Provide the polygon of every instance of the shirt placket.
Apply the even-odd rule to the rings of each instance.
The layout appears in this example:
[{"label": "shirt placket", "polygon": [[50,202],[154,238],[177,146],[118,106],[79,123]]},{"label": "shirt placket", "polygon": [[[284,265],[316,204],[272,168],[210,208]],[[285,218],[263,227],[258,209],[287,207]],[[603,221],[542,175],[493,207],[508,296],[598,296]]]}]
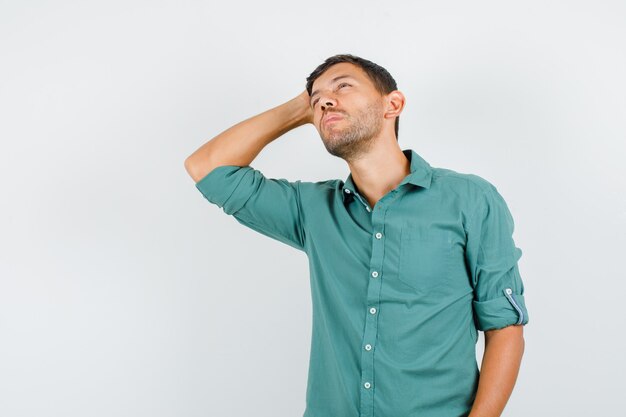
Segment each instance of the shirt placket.
[{"label": "shirt placket", "polygon": [[369,281],[367,295],[367,307],[362,345],[361,362],[361,374],[360,417],[374,417],[375,368],[374,363],[374,353],[376,345],[378,328],[378,320],[380,301],[381,282],[384,257],[385,239],[385,219],[387,208],[396,196],[398,190],[394,189],[378,201],[372,211],[367,202],[357,193],[352,192],[364,206],[367,211],[371,213],[372,219],[372,245],[371,258],[369,264]]}]

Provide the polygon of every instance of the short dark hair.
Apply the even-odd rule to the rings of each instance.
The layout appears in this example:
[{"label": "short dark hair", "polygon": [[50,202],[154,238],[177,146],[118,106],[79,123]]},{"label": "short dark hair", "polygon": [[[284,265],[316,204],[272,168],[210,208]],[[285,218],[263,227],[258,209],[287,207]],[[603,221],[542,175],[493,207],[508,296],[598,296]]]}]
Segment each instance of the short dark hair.
[{"label": "short dark hair", "polygon": [[[397,89],[397,85],[395,80],[386,69],[369,60],[350,54],[338,54],[328,58],[313,71],[306,79],[306,91],[311,95],[314,81],[331,66],[336,64],[345,62],[353,64],[361,68],[373,83],[376,89],[381,95],[385,95]],[[399,115],[395,120],[395,132],[396,138],[398,141],[399,121]]]}]

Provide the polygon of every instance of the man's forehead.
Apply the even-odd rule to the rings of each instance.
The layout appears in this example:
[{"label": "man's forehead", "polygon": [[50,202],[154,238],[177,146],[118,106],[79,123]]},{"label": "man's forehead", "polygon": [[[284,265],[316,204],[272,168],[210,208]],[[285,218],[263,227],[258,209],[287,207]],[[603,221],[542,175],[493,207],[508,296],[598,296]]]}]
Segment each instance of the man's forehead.
[{"label": "man's forehead", "polygon": [[331,84],[345,77],[350,77],[362,82],[366,82],[367,76],[363,70],[358,66],[348,62],[341,62],[341,63],[330,66],[315,80],[311,86],[311,93],[310,97],[312,98],[319,92],[318,88],[323,85],[327,84]]},{"label": "man's forehead", "polygon": [[331,66],[315,80],[312,86],[313,87],[324,84],[336,77],[340,75],[347,75],[352,77],[356,79],[360,79],[363,77],[361,68],[351,63],[339,63]]}]

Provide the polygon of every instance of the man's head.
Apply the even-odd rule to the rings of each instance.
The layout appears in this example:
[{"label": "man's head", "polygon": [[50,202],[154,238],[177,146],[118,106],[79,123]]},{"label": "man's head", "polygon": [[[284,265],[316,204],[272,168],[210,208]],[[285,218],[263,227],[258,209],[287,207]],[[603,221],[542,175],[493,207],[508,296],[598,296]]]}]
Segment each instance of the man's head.
[{"label": "man's head", "polygon": [[[386,69],[368,60],[347,54],[333,56],[317,67],[307,78],[306,88],[311,98],[314,123],[329,153],[347,160],[351,159],[367,150],[375,137],[386,134],[398,138],[399,118],[404,102],[404,96],[397,89],[396,82]],[[326,122],[327,117],[332,115],[339,116],[335,121]]]}]

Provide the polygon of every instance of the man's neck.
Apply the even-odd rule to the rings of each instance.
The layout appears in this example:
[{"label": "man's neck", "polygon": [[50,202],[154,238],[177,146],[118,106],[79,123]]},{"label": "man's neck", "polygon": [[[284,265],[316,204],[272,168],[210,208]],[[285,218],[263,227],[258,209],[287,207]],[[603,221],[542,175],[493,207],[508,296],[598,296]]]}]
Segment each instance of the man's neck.
[{"label": "man's neck", "polygon": [[368,201],[369,205],[373,208],[378,200],[395,188],[406,176],[410,174],[410,162],[404,154],[394,137],[394,142],[384,141],[376,141],[370,150],[356,160],[348,162],[353,181],[360,194]]}]

